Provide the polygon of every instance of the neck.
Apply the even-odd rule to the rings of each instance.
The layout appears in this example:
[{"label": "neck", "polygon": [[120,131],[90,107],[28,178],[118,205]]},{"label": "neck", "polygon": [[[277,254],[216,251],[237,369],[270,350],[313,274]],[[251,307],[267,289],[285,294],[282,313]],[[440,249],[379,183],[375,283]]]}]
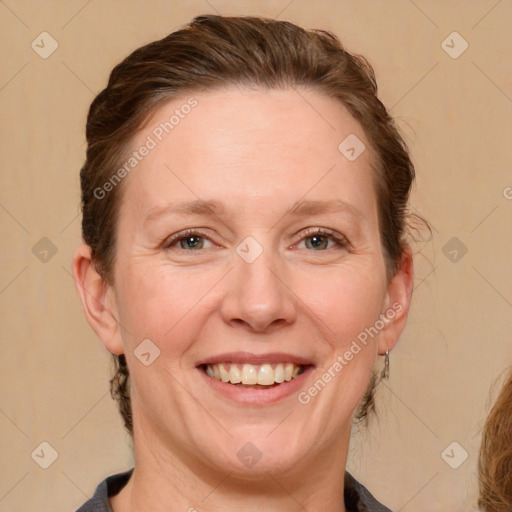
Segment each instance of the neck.
[{"label": "neck", "polygon": [[255,478],[244,477],[228,470],[223,472],[218,469],[187,459],[187,455],[156,442],[154,437],[148,445],[146,437],[136,435],[134,439],[135,469],[129,481],[119,494],[111,499],[111,505],[114,512],[141,512],[146,510],[172,512],[211,512],[222,510],[226,512],[239,511],[242,500],[244,512],[261,512],[263,502],[266,510],[321,510],[327,512],[345,512],[343,493],[343,482],[349,439],[344,439],[320,453],[316,453],[314,458],[303,458],[299,464],[285,472],[273,473],[271,469],[261,473]]}]

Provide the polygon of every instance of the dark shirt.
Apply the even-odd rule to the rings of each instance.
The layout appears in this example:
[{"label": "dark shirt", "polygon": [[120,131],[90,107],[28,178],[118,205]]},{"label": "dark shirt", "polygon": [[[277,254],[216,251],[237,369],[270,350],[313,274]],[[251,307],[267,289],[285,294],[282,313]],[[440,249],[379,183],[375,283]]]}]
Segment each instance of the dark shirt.
[{"label": "dark shirt", "polygon": [[[134,469],[132,469],[126,472],[113,475],[107,478],[99,484],[92,498],[79,508],[76,512],[112,512],[108,498],[117,495],[128,481]],[[345,507],[351,512],[392,512],[388,508],[377,502],[367,489],[353,478],[349,473],[345,473],[344,490]]]}]

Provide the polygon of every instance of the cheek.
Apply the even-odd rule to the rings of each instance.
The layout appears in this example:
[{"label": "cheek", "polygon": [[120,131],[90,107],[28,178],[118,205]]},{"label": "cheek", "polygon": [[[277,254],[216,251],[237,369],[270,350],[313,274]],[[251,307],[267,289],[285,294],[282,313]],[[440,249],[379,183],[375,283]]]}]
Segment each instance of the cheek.
[{"label": "cheek", "polygon": [[[327,436],[332,434],[339,435],[339,429],[349,421],[366,390],[374,367],[378,334],[372,328],[378,320],[383,306],[386,290],[384,273],[365,273],[364,267],[334,271],[322,278],[319,274],[313,281],[309,276],[309,284],[301,287],[299,293],[311,314],[311,318],[315,318],[317,330],[321,332],[322,342],[318,346],[322,363],[318,366],[316,380],[298,396],[299,404],[315,409],[315,414],[323,418],[330,418],[329,423],[324,425]],[[314,280],[316,286],[310,286]]]},{"label": "cheek", "polygon": [[[177,348],[178,339],[192,338],[195,329],[199,329],[201,322],[199,315],[205,320],[212,314],[222,301],[222,284],[218,282],[224,273],[219,269],[207,271],[172,269],[168,265],[150,264],[144,261],[133,263],[120,273],[119,288],[119,320],[133,338],[130,344],[137,343],[146,338],[161,340],[162,345],[174,339],[172,346]],[[358,334],[377,320],[382,307],[385,291],[385,272],[376,272],[376,264],[347,265],[339,268],[288,269],[286,280],[290,283],[292,291],[288,300],[298,302],[297,308],[303,310],[298,319],[300,324],[309,317],[314,322],[315,318],[324,324],[326,338],[345,340]],[[182,331],[186,328],[188,335],[184,336]]]},{"label": "cheek", "polygon": [[198,273],[185,272],[181,269],[171,269],[166,265],[148,264],[142,261],[130,265],[123,274],[121,284],[119,288],[121,300],[119,311],[121,325],[125,325],[131,339],[130,344],[137,344],[143,339],[148,338],[152,339],[162,348],[172,341],[173,350],[179,350],[179,339],[185,339],[177,334],[185,328],[193,331],[197,323],[191,322],[192,318],[197,317],[198,313],[205,314],[208,301],[205,295],[214,285],[216,281],[216,275],[212,276]]},{"label": "cheek", "polygon": [[[386,289],[385,285],[384,272],[376,273],[374,267],[368,267],[368,271],[362,266],[321,272],[317,272],[315,276],[304,275],[297,282],[297,294],[304,303],[325,326],[326,336],[337,343],[345,343],[350,341],[366,328],[374,324],[378,318],[384,301]],[[372,268],[373,272],[368,272]]]},{"label": "cheek", "polygon": [[[191,276],[179,270],[172,271],[167,265],[159,265],[144,261],[136,261],[123,269],[119,290],[122,305],[119,309],[119,320],[125,329],[120,329],[131,374],[134,402],[138,402],[137,408],[142,410],[148,407],[159,408],[164,395],[167,402],[175,406],[188,397],[172,377],[181,365],[183,356],[196,338],[200,323],[197,318],[198,314],[206,314],[201,298],[211,286],[207,277],[203,279],[199,276]],[[143,352],[137,349],[141,343],[149,338],[158,348],[158,356],[146,367],[136,355]],[[150,344],[149,352],[152,359],[154,351]],[[169,385],[173,391],[169,395]]]}]

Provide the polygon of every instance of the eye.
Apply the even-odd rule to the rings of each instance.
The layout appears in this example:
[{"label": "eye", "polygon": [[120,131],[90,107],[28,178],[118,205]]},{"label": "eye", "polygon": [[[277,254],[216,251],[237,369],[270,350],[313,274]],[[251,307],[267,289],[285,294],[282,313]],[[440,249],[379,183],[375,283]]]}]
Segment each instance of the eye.
[{"label": "eye", "polygon": [[344,237],[324,228],[315,228],[306,232],[305,237],[299,242],[299,246],[304,241],[305,248],[317,251],[321,251],[336,248],[347,248],[349,244],[347,240]]},{"label": "eye", "polygon": [[212,243],[206,236],[199,232],[191,230],[188,230],[184,232],[178,233],[167,240],[164,248],[175,248],[187,251],[197,251],[211,247]]},{"label": "eye", "polygon": [[[302,238],[297,245],[297,247],[315,251],[316,252],[339,248],[346,248],[350,245],[345,237],[324,228],[311,228],[304,233]],[[199,231],[190,229],[176,234],[170,237],[166,242],[164,247],[168,249],[173,248],[189,252],[195,252],[213,247],[213,242],[204,234]]]}]

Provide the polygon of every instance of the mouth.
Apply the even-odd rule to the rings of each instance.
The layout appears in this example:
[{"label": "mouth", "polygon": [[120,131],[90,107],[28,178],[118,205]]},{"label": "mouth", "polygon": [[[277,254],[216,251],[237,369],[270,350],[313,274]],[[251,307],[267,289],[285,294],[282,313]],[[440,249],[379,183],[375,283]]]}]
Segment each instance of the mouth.
[{"label": "mouth", "polygon": [[297,378],[304,373],[306,366],[288,362],[289,363],[265,363],[260,365],[227,363],[211,364],[202,365],[203,371],[211,378],[240,387],[256,389],[266,389],[274,387]]},{"label": "mouth", "polygon": [[287,354],[269,354],[257,355],[246,353],[234,353],[217,356],[198,362],[196,366],[211,387],[222,394],[237,401],[254,404],[261,404],[274,402],[297,391],[304,384],[304,377],[314,369],[314,364],[309,360]]}]

